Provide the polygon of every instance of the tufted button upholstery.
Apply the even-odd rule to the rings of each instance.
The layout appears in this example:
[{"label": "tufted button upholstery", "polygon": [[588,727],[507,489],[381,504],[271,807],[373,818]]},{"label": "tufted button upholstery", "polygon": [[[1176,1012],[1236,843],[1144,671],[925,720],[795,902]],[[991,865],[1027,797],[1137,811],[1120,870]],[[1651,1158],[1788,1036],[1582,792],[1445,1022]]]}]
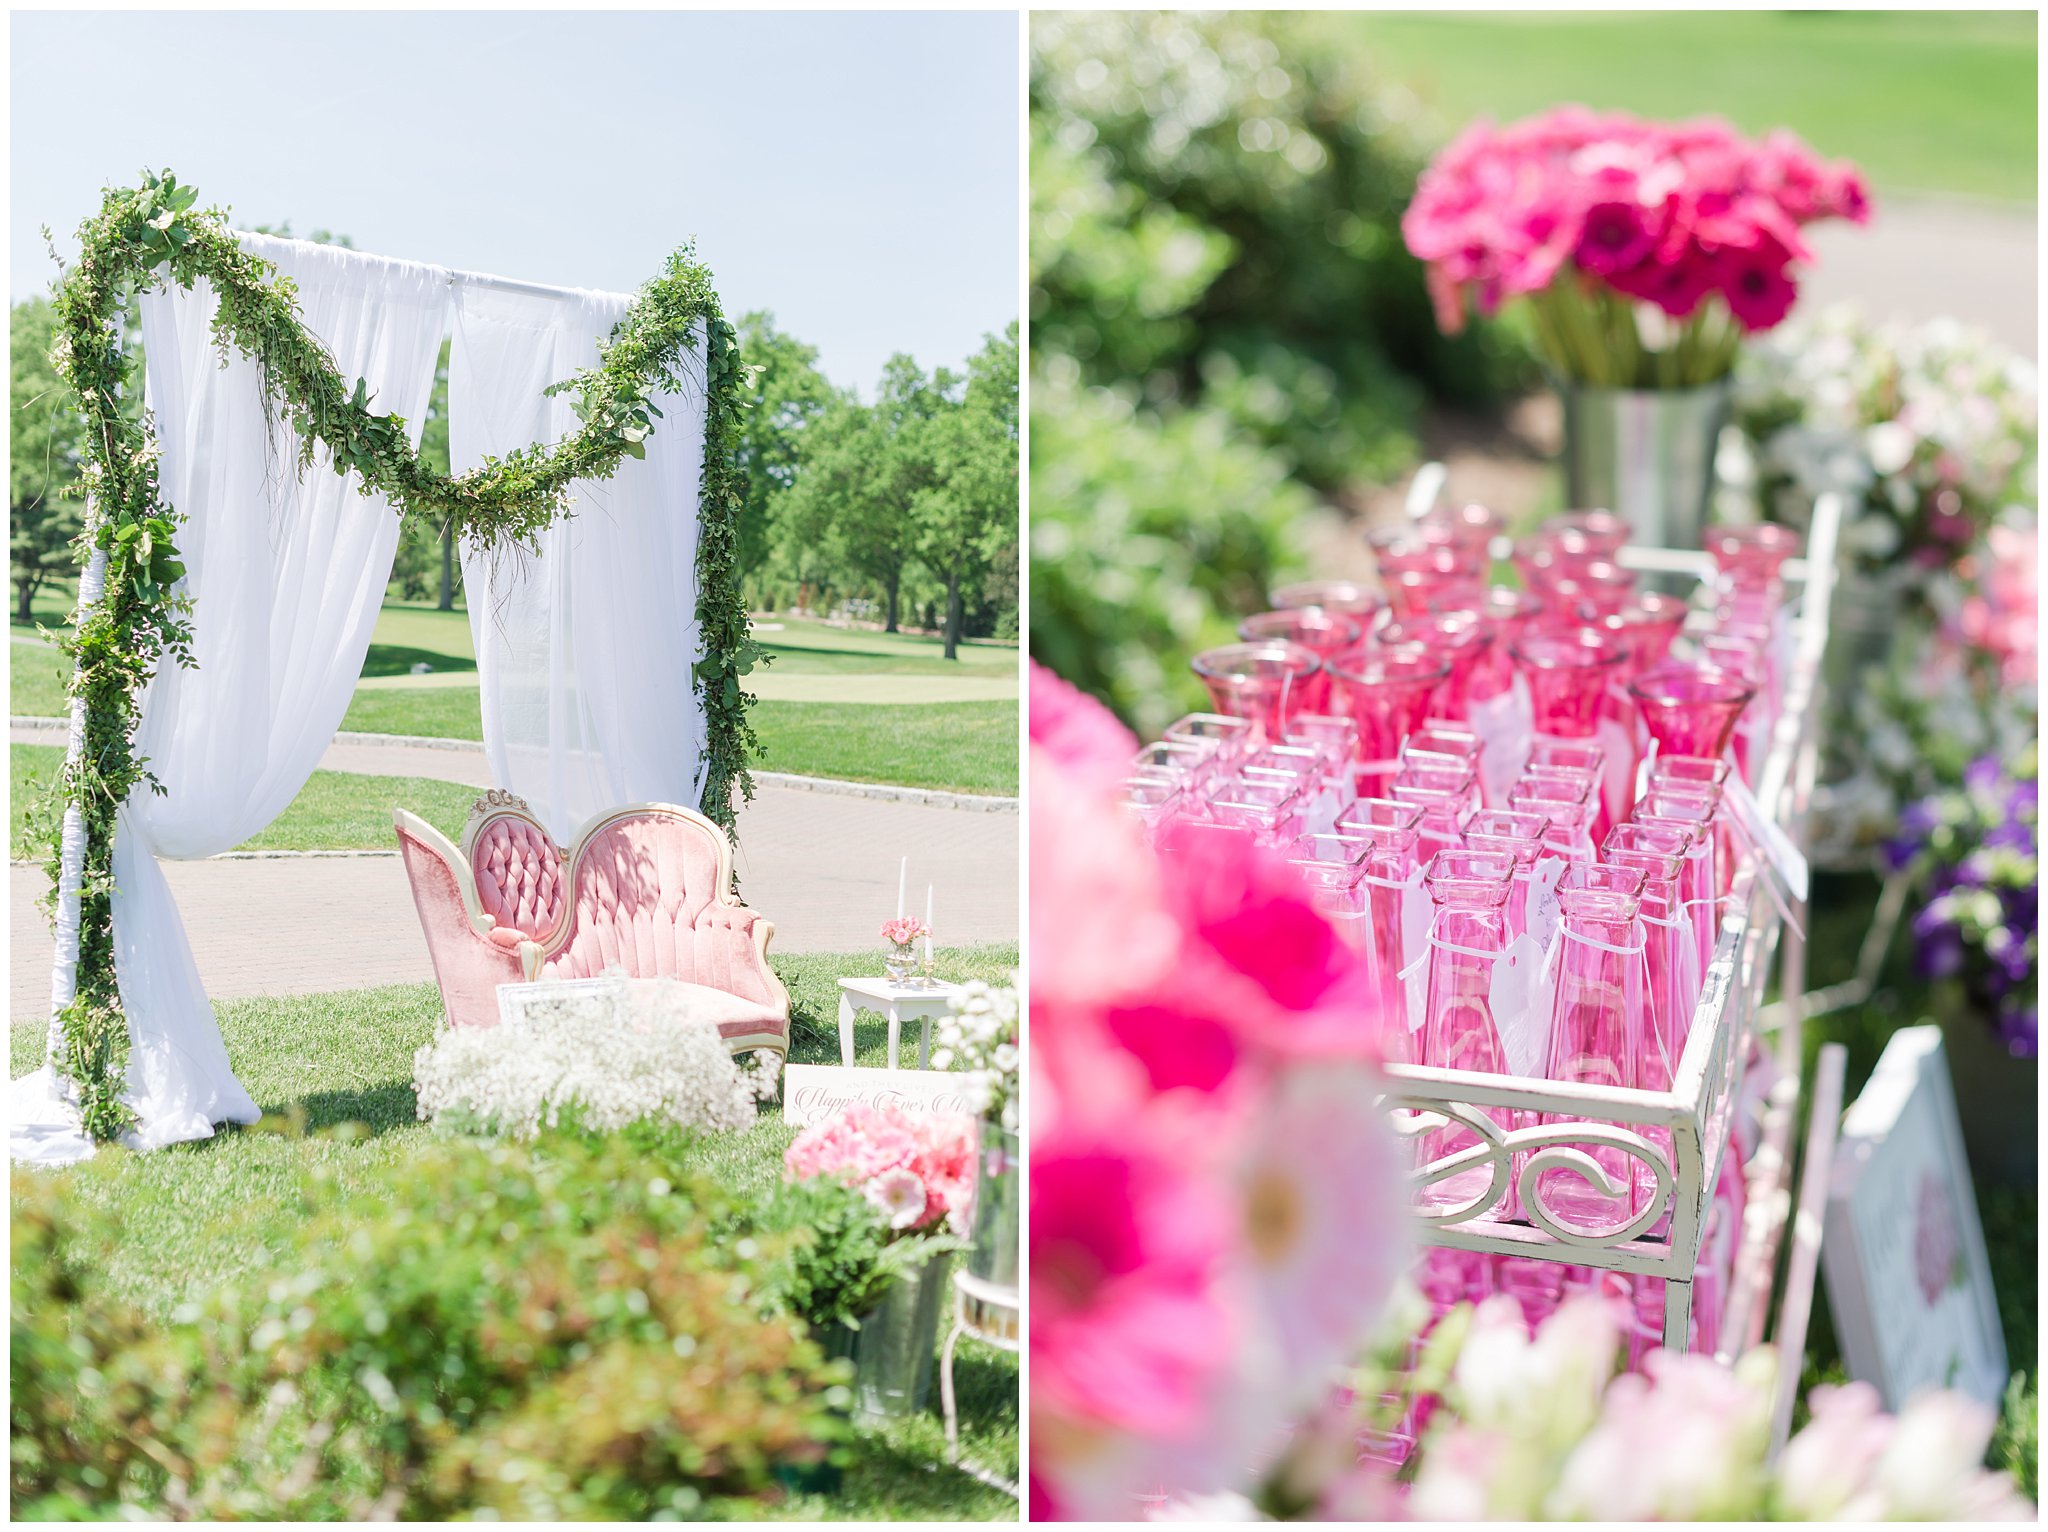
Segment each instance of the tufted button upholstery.
[{"label": "tufted button upholstery", "polygon": [[536,941],[544,941],[559,928],[565,909],[561,857],[553,841],[532,822],[517,815],[501,814],[487,821],[479,830],[470,848],[478,898],[484,911],[493,916],[500,927],[508,927]]},{"label": "tufted button upholstery", "polygon": [[[761,1021],[786,1030],[785,998],[754,941],[757,913],[720,900],[721,850],[714,827],[673,814],[650,811],[620,818],[604,826],[581,845],[574,860],[571,923],[567,942],[542,966],[545,978],[589,978],[616,967],[632,978],[669,977],[712,987],[759,1004]],[[727,1026],[720,1029],[736,1035],[747,1028]]]}]

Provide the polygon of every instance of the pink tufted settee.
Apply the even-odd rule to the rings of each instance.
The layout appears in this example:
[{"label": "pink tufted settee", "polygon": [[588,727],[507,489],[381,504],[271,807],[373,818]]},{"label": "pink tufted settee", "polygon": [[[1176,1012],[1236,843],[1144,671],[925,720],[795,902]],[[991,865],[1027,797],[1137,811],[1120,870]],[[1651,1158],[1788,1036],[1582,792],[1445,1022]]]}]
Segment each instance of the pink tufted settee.
[{"label": "pink tufted settee", "polygon": [[451,1025],[496,1025],[498,984],[542,979],[595,977],[616,969],[633,978],[670,977],[715,988],[750,1003],[750,1013],[720,1026],[733,1053],[762,1049],[787,1057],[790,997],[766,959],[774,926],[731,895],[731,845],[723,831],[696,811],[665,804],[631,805],[599,815],[581,830],[567,853],[560,851],[520,799],[494,788],[473,809],[459,848],[411,813],[396,812],[395,828]]}]

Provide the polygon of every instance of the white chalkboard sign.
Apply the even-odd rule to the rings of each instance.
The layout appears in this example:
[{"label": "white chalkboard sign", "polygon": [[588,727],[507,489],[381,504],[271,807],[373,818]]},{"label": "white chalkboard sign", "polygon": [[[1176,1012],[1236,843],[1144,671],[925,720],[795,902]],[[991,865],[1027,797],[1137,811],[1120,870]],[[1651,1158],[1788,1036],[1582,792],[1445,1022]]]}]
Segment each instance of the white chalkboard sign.
[{"label": "white chalkboard sign", "polygon": [[1823,1267],[1836,1335],[1849,1373],[1878,1387],[1891,1411],[1926,1386],[1955,1389],[1996,1408],[2006,1386],[2008,1371],[1986,1252],[1939,1027],[1918,1025],[1893,1034],[1864,1092],[1845,1114],[1823,1229]]},{"label": "white chalkboard sign", "polygon": [[965,1093],[965,1076],[938,1071],[790,1064],[783,1071],[783,1119],[794,1126],[808,1126],[857,1102],[892,1106],[908,1112],[976,1115]]}]

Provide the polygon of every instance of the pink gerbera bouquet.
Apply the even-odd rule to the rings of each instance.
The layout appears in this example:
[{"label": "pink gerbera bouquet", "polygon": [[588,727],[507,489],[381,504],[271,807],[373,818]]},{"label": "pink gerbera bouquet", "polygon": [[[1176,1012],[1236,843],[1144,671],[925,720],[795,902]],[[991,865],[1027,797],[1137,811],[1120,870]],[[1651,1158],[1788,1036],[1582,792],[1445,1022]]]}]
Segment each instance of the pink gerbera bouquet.
[{"label": "pink gerbera bouquet", "polygon": [[1753,142],[1715,118],[1668,125],[1568,105],[1500,129],[1482,119],[1446,148],[1425,172],[1402,222],[1407,248],[1423,262],[1440,327],[1450,334],[1463,328],[1468,300],[1489,315],[1511,298],[1529,298],[1541,348],[1562,376],[1583,385],[1624,388],[1696,387],[1727,375],[1743,334],[1768,330],[1786,317],[1798,292],[1793,268],[1813,261],[1801,228],[1828,217],[1867,223],[1872,205],[1862,175],[1848,162],[1823,163],[1798,137],[1781,129]]},{"label": "pink gerbera bouquet", "polygon": [[785,1170],[791,1179],[834,1177],[856,1188],[877,1210],[891,1229],[900,1234],[930,1232],[945,1223],[955,1235],[967,1233],[975,1181],[975,1131],[971,1119],[953,1114],[914,1114],[895,1107],[857,1103],[804,1129],[785,1154]]}]

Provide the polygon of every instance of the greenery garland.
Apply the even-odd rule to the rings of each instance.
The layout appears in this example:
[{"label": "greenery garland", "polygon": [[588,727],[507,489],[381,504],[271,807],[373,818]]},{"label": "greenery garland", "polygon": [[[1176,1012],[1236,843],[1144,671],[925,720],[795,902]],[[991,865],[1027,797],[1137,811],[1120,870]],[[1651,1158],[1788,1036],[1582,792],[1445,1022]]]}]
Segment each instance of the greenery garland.
[{"label": "greenery garland", "polygon": [[743,483],[736,465],[746,373],[708,272],[688,245],[674,253],[600,347],[600,362],[549,390],[572,394],[580,429],[552,447],[528,446],[457,476],[440,475],[419,462],[401,417],[374,413],[364,380],[346,381],[321,342],[304,328],[293,283],[237,243],[222,209],[194,210],[198,195],[168,172],[106,193],[100,212],[80,227],[81,257],[57,288],[54,365],[74,393],[87,427],[80,479],[88,514],[74,550],[82,568],[98,550],[107,554],[104,596],[59,644],[75,663],[69,694],[85,704],[85,753],[60,776],[52,803],[36,817],[54,890],[61,864],[61,814],[76,807],[86,827],[76,999],[57,1018],[62,1042],[51,1063],[77,1084],[83,1129],[96,1140],[111,1140],[134,1121],[125,1094],[129,1037],[115,971],[111,907],[113,834],[120,807],[137,787],[166,791],[132,749],[141,691],[162,662],[192,666],[189,599],[178,593],[177,510],[161,500],[153,422],[124,418],[119,401],[140,383],[119,343],[121,306],[136,292],[209,282],[219,300],[212,331],[224,363],[236,351],[259,365],[266,401],[298,432],[300,472],[313,468],[324,444],[337,474],[360,473],[362,493],[382,492],[403,515],[448,521],[478,548],[507,539],[535,548],[539,533],[569,511],[572,481],[608,479],[625,456],[644,457],[660,389],[682,387],[678,366],[700,319],[707,329],[707,419],[700,497],[698,613],[705,657],[695,668],[707,719],[705,813],[731,830],[733,787],[752,799],[747,751],[757,748],[740,679],[759,659],[735,577]]}]

